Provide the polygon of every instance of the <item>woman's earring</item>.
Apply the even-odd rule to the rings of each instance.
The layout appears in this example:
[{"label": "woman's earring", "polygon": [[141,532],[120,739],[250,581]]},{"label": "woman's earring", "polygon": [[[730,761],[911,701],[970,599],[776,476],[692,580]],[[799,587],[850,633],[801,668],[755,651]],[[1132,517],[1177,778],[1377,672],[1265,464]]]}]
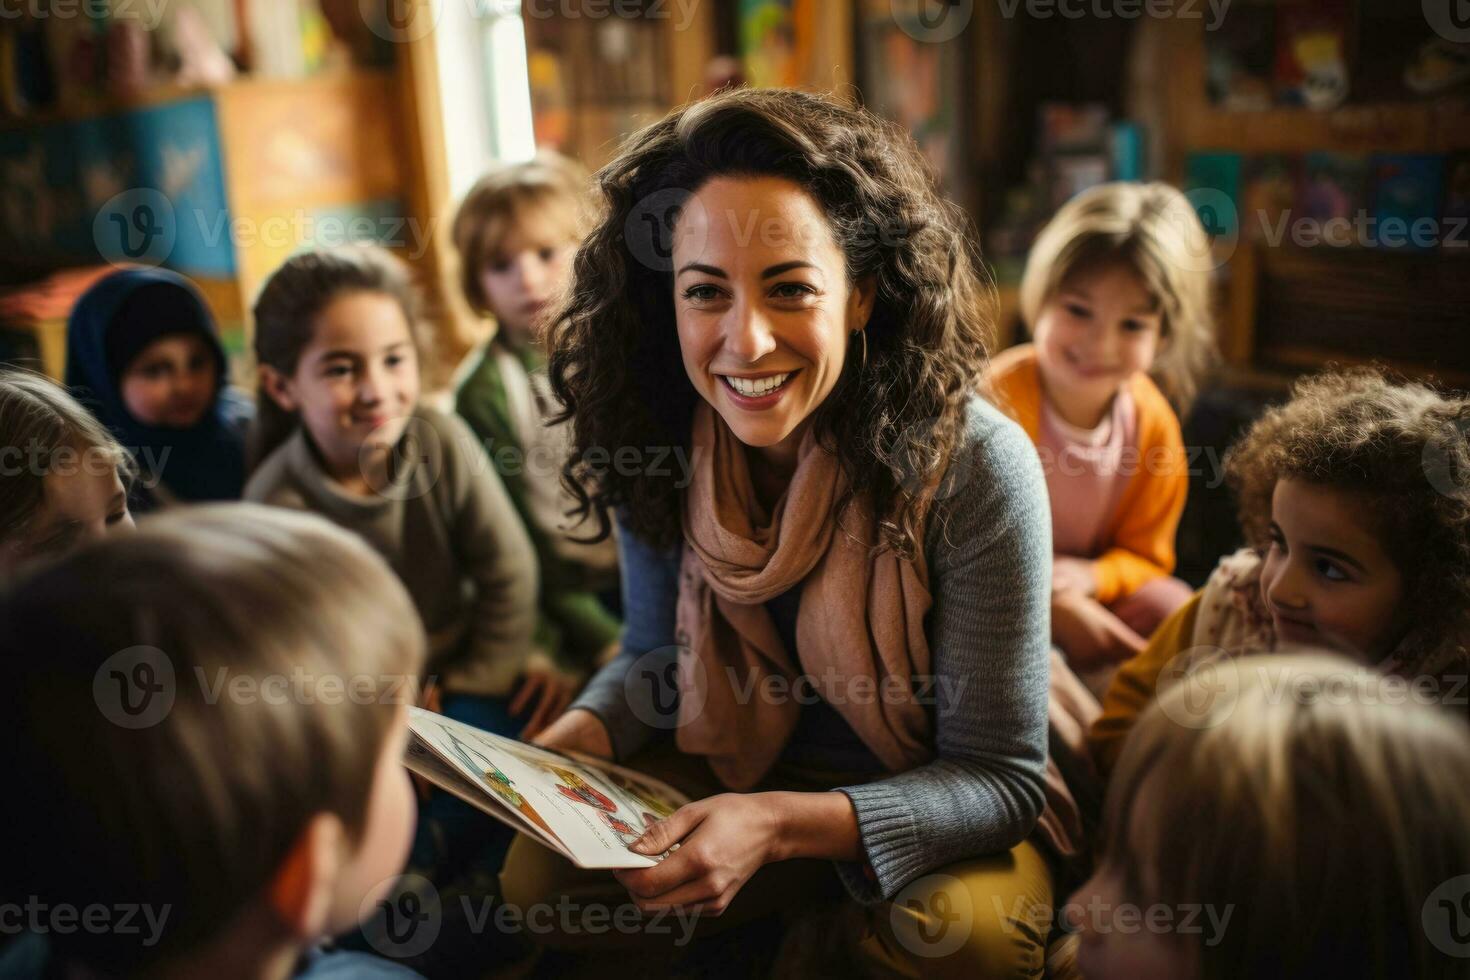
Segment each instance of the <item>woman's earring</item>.
[{"label": "woman's earring", "polygon": [[859,375],[865,370],[867,353],[866,334],[865,329],[860,329],[854,332],[860,337],[861,343],[861,354],[859,371]]}]

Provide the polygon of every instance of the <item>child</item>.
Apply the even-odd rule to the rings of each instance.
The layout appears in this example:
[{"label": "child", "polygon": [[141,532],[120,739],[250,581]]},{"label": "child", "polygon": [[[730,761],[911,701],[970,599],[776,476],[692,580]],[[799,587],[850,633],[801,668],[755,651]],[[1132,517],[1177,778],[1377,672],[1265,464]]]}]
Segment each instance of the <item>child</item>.
[{"label": "child", "polygon": [[1035,342],[1007,350],[994,359],[988,373],[998,404],[1025,428],[1040,452],[1050,493],[1054,543],[1053,635],[1073,666],[1082,671],[1118,662],[1141,650],[1145,637],[1190,594],[1187,586],[1173,578],[1174,538],[1187,493],[1187,472],[1179,421],[1152,373],[1178,405],[1187,405],[1212,344],[1208,275],[1199,259],[1209,251],[1206,236],[1184,195],[1165,184],[1109,183],[1083,193],[1068,202],[1040,234],[1029,257],[1021,288],[1021,307]]},{"label": "child", "polygon": [[1185,685],[1168,691],[1143,715],[1120,760],[1106,803],[1104,855],[1093,878],[1073,895],[1065,911],[1082,933],[1078,961],[1087,980],[1204,980],[1241,977],[1462,978],[1467,949],[1464,918],[1470,865],[1470,734],[1461,718],[1402,700],[1384,678],[1337,658],[1318,654],[1238,660],[1239,687],[1200,705]]},{"label": "child", "polygon": [[[418,299],[406,266],[377,247],[346,247],[295,255],[268,279],[255,306],[255,347],[261,380],[258,449],[264,456],[246,486],[245,497],[254,501],[316,512],[361,535],[388,560],[407,588],[429,634],[429,670],[443,699],[429,706],[476,727],[511,737],[550,721],[542,703],[565,704],[554,670],[531,657],[537,582],[534,552],[498,477],[462,422],[420,403]],[[413,865],[429,872],[437,865],[464,867],[455,854],[492,826],[474,809],[439,792],[424,818],[425,834],[443,832],[443,841],[423,840]],[[516,720],[529,703],[530,726]],[[491,854],[482,863],[498,869],[499,858]]]},{"label": "child", "polygon": [[95,544],[32,576],[0,603],[0,656],[8,666],[0,697],[8,734],[0,743],[0,769],[23,790],[24,804],[9,807],[3,895],[32,935],[7,951],[0,973],[11,977],[25,958],[45,960],[56,976],[416,977],[386,960],[355,954],[322,954],[320,941],[354,926],[388,891],[399,874],[413,830],[413,797],[402,760],[407,738],[407,710],[425,643],[407,596],[382,559],[353,537],[316,518],[233,503],[192,508],[157,517],[135,533]]},{"label": "child", "polygon": [[1470,416],[1470,399],[1443,396],[1421,384],[1393,384],[1373,370],[1318,375],[1297,383],[1291,401],[1268,411],[1226,455],[1226,475],[1238,495],[1240,520],[1250,546],[1222,560],[1204,587],[1157,630],[1144,653],[1123,665],[1107,691],[1089,742],[1101,768],[1110,769],[1129,730],[1166,673],[1172,677],[1188,667],[1188,652],[1240,654],[1272,651],[1281,643],[1311,643],[1406,677],[1463,675],[1470,608],[1470,488],[1463,481],[1470,467],[1462,420]]},{"label": "child", "polygon": [[238,500],[244,483],[244,437],[254,407],[227,383],[227,362],[212,316],[196,288],[184,277],[160,268],[130,268],[117,270],[95,283],[79,299],[69,319],[66,381],[76,394],[125,445],[145,472],[133,501],[135,510],[149,510],[177,501]]},{"label": "child", "polygon": [[133,527],[126,494],[135,474],[131,457],[91,414],[49,378],[18,369],[0,369],[0,581],[11,577],[19,566],[36,558],[59,555],[112,529]]},{"label": "child", "polygon": [[506,167],[478,181],[460,206],[453,225],[453,238],[461,259],[462,286],[469,305],[480,314],[494,317],[499,330],[458,391],[456,408],[495,459],[512,452],[512,464],[498,467],[507,490],[537,550],[542,576],[537,642],[573,673],[584,673],[617,643],[621,624],[597,596],[616,589],[616,543],[611,539],[592,545],[572,539],[565,518],[573,503],[559,481],[569,451],[566,426],[547,426],[545,419],[557,411],[547,383],[542,331],[569,281],[571,259],[584,233],[587,179],[568,160],[546,153],[534,161]]}]

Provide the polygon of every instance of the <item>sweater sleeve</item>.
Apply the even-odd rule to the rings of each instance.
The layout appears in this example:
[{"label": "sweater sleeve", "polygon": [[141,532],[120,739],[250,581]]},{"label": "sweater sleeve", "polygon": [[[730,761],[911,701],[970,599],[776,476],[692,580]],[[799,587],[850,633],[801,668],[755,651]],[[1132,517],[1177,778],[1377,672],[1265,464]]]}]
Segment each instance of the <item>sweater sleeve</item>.
[{"label": "sweater sleeve", "polygon": [[677,725],[677,692],[674,679],[678,650],[675,631],[680,562],[680,549],[661,550],[643,541],[619,522],[618,542],[624,622],[620,654],[594,675],[571,707],[585,709],[597,715],[609,731],[616,761],[625,761],[660,732],[672,732]]},{"label": "sweater sleeve", "polygon": [[1188,466],[1179,423],[1161,394],[1155,399],[1139,399],[1140,431],[1146,435],[1140,439],[1138,469],[1119,504],[1120,511],[1110,546],[1094,561],[1097,601],[1107,604],[1126,597],[1150,580],[1173,573],[1175,565],[1175,539],[1188,492]]},{"label": "sweater sleeve", "polygon": [[455,416],[439,416],[446,468],[441,478],[449,479],[453,512],[450,516],[451,541],[461,568],[474,585],[475,592],[464,654],[446,667],[443,678],[445,687],[468,692],[505,694],[530,657],[536,619],[538,568],[533,547],[500,479],[488,461],[474,454],[484,454],[466,424]]},{"label": "sweater sleeve", "polygon": [[1143,652],[1123,663],[1113,678],[1103,698],[1102,713],[1094,723],[1088,738],[1089,748],[1101,774],[1107,776],[1115,765],[1127,736],[1141,713],[1155,697],[1159,676],[1176,655],[1191,645],[1201,599],[1198,591],[1188,602],[1177,610],[1158,627]]},{"label": "sweater sleeve", "polygon": [[1023,430],[988,407],[972,407],[969,430],[970,451],[955,462],[963,466],[953,495],[935,510],[926,540],[934,601],[928,626],[935,679],[936,758],[928,764],[888,778],[840,789],[852,800],[871,877],[856,863],[838,863],[838,871],[854,898],[869,902],[890,898],[914,877],[962,858],[1005,851],[1029,835],[1044,806],[1043,778],[1046,764],[1051,541],[1049,503],[1039,460]]}]

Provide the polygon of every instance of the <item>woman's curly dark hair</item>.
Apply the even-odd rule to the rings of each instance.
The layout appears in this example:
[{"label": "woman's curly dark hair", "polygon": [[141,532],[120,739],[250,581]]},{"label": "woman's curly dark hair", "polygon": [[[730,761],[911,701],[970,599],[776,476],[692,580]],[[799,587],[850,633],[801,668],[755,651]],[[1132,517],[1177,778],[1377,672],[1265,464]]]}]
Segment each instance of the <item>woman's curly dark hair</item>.
[{"label": "woman's curly dark hair", "polygon": [[820,203],[844,256],[850,283],[871,276],[876,284],[875,306],[866,327],[867,360],[851,357],[836,387],[812,417],[815,434],[838,459],[853,496],[863,494],[883,520],[883,545],[913,554],[932,487],[945,470],[964,425],[964,401],[977,388],[993,313],[993,290],[975,255],[972,230],[962,211],[939,195],[932,171],[906,132],[860,108],[849,108],[825,97],[788,90],[737,89],[685,106],[628,138],[617,157],[593,177],[605,205],[599,224],[576,253],[572,289],[550,332],[550,379],[573,427],[573,449],[563,479],[580,504],[575,515],[596,514],[599,540],[610,530],[609,509],[620,507],[630,528],[644,540],[667,547],[680,540],[682,488],[676,473],[628,472],[596,464],[623,447],[688,447],[697,393],[683,368],[675,322],[671,244],[680,202],[717,176],[775,176],[796,182]]},{"label": "woman's curly dark hair", "polygon": [[1289,402],[1267,411],[1226,455],[1226,475],[1237,496],[1241,524],[1250,545],[1262,552],[1268,547],[1272,496],[1278,480],[1296,478],[1354,494],[1361,501],[1383,547],[1402,574],[1409,613],[1422,647],[1465,642],[1470,630],[1470,399],[1440,392],[1422,383],[1392,381],[1376,368],[1326,372],[1297,382]]}]

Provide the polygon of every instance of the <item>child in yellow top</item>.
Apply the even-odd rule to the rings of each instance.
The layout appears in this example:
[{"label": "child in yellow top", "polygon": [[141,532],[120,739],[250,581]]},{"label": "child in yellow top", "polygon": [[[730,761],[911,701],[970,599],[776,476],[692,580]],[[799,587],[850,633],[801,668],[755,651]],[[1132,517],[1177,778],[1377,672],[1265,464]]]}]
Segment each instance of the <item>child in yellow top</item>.
[{"label": "child in yellow top", "polygon": [[1035,342],[1007,350],[994,359],[988,375],[997,403],[1026,429],[1041,456],[1052,504],[1054,559],[1053,634],[1074,667],[1085,670],[1121,661],[1142,649],[1145,637],[1189,595],[1188,587],[1173,577],[1175,534],[1187,492],[1187,469],[1179,422],[1169,401],[1186,406],[1211,349],[1207,237],[1182,193],[1164,184],[1111,183],[1094,188],[1069,201],[1041,233],[1030,255],[1021,286],[1021,307]]},{"label": "child in yellow top", "polygon": [[1408,678],[1422,678],[1464,714],[1467,622],[1470,616],[1470,450],[1464,435],[1470,399],[1443,396],[1421,384],[1393,384],[1374,371],[1326,374],[1297,383],[1291,402],[1267,412],[1226,456],[1227,477],[1239,496],[1240,520],[1251,546],[1223,559],[1205,586],[1158,629],[1143,653],[1125,664],[1114,678],[1089,739],[1094,758],[1105,772],[1116,762],[1124,739],[1165,678],[1181,676],[1201,660],[1274,650],[1283,644],[1308,644],[1340,652],[1367,666]]}]

